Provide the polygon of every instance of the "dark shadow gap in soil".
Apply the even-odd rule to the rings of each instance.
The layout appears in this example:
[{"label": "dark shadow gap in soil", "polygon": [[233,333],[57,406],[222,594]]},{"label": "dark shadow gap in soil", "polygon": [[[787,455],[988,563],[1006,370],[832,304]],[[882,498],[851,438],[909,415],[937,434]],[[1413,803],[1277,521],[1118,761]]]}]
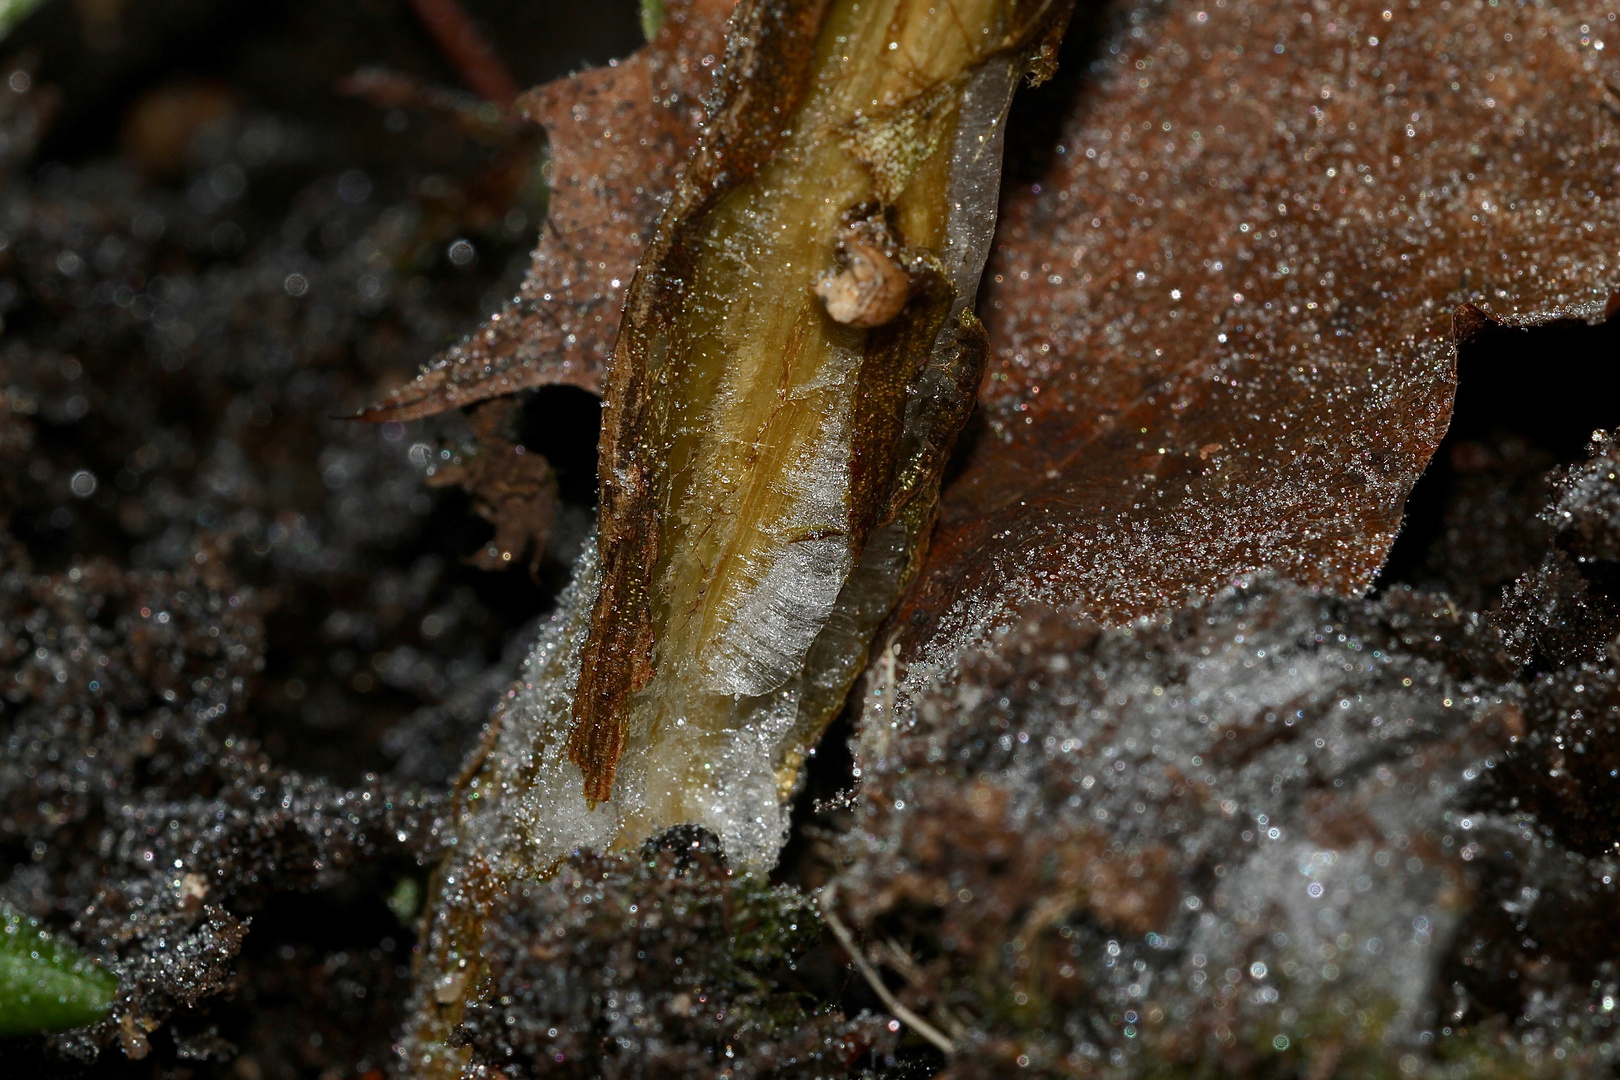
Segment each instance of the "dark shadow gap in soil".
[{"label": "dark shadow gap in soil", "polygon": [[1110,35],[1110,18],[1118,19],[1118,8],[1084,0],[1076,5],[1057,57],[1057,69],[1052,78],[1038,87],[1022,86],[1014,97],[1007,123],[1005,162],[1002,181],[1004,191],[1042,180],[1060,151],[1061,128],[1072,118],[1089,81],[1092,66],[1101,56]]},{"label": "dark shadow gap in soil", "polygon": [[549,386],[523,394],[517,429],[518,440],[523,446],[544,456],[556,474],[561,500],[595,512],[597,498],[597,452],[601,423],[601,397],[573,386]]},{"label": "dark shadow gap in soil", "polygon": [[[1440,576],[1443,562],[1456,556],[1458,545],[1480,545],[1514,538],[1485,536],[1487,517],[1467,514],[1462,504],[1472,496],[1471,477],[1489,478],[1495,491],[1509,486],[1514,477],[1524,489],[1523,506],[1502,504],[1497,515],[1507,530],[1534,528],[1521,517],[1539,510],[1545,495],[1539,479],[1551,466],[1581,461],[1594,431],[1620,426],[1620,318],[1598,326],[1573,321],[1531,329],[1490,327],[1459,349],[1458,390],[1451,426],[1407,503],[1404,524],[1378,581],[1378,593],[1398,584],[1443,588],[1452,584]],[[1533,566],[1540,557],[1533,534],[1523,539],[1519,558],[1497,560],[1498,588]]]},{"label": "dark shadow gap in soil", "polygon": [[[351,123],[373,109],[361,103],[336,97],[334,83],[364,65],[380,65],[444,87],[464,89],[451,65],[407,5],[376,2],[330,5],[283,0],[251,5],[220,4],[214,0],[153,0],[115,7],[113,18],[95,26],[93,6],[48,2],[13,31],[3,51],[25,50],[38,57],[37,77],[62,92],[62,114],[43,149],[42,159],[76,162],[111,150],[126,106],[149,87],[182,78],[215,81],[230,87],[248,107],[305,114],[334,110]],[[642,44],[636,0],[615,0],[586,7],[507,0],[464,0],[465,7],[522,87],[531,86],[629,54]],[[389,138],[379,127],[364,149],[384,154]]]}]

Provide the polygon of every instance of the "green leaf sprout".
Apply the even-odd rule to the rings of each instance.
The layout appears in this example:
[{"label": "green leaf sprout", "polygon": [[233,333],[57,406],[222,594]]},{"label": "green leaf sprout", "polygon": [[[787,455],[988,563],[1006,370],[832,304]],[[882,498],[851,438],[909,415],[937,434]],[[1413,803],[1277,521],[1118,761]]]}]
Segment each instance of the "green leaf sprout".
[{"label": "green leaf sprout", "polygon": [[0,1037],[64,1030],[96,1021],[108,1010],[118,985],[118,978],[77,950],[47,933],[36,921],[0,903]]}]

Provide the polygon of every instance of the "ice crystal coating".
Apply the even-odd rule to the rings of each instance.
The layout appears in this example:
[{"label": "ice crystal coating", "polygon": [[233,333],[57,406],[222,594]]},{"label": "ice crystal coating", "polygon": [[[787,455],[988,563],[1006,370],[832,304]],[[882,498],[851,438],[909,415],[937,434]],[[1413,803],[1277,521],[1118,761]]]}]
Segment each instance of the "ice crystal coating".
[{"label": "ice crystal coating", "polygon": [[[1070,611],[1029,610],[939,681],[873,680],[861,737],[862,817],[848,838],[839,896],[868,939],[912,942],[917,956],[890,961],[912,1006],[953,1032],[961,1052],[946,1074],[955,1080],[1002,1075],[1016,1063],[1038,1074],[1125,1077],[1285,1070],[1284,1075],[1592,1076],[1620,1061],[1611,1015],[1620,967],[1614,943],[1560,938],[1561,912],[1577,924],[1616,900],[1620,868],[1612,857],[1577,857],[1501,797],[1537,765],[1508,765],[1526,725],[1524,688],[1482,678],[1503,669],[1492,629],[1439,599],[1399,590],[1382,602],[1340,601],[1265,578],[1183,611],[1106,630]],[[1504,998],[1516,996],[1512,1037],[1498,1028]],[[1522,940],[1525,956],[1493,955],[1491,941]],[[1545,991],[1533,958],[1562,972]],[[1478,1070],[1494,1053],[1502,1073]]]},{"label": "ice crystal coating", "polygon": [[1263,566],[1342,593],[1366,589],[1390,548],[1407,494],[1447,427],[1454,385],[1454,344],[1494,318],[1513,325],[1603,319],[1620,284],[1620,205],[1612,180],[1617,145],[1611,60],[1620,41],[1608,14],[1547,4],[1230,3],[1131,9],[1088,75],[1036,92],[1021,119],[1045,138],[1007,193],[982,311],[993,349],[981,400],[986,427],[946,495],[928,564],[900,619],[908,657],[937,646],[940,658],[1025,600],[1079,605],[1097,617],[1117,621],[1175,606]]},{"label": "ice crystal coating", "polygon": [[[479,751],[466,790],[472,811],[458,853],[517,877],[541,871],[578,849],[607,850],[620,838],[627,824],[648,812],[643,797],[649,774],[668,767],[643,747],[627,754],[613,799],[591,806],[583,798],[580,769],[567,758],[566,747],[581,647],[600,578],[600,564],[593,539],[575,564],[574,577],[528,654],[517,681],[498,706],[488,745]],[[723,739],[696,732],[711,755],[705,775],[688,778],[697,823],[720,838],[730,858],[744,866],[769,866],[786,837],[787,809],[778,798],[777,771],[796,717],[797,685],[775,697],[775,706],[727,730]]]}]

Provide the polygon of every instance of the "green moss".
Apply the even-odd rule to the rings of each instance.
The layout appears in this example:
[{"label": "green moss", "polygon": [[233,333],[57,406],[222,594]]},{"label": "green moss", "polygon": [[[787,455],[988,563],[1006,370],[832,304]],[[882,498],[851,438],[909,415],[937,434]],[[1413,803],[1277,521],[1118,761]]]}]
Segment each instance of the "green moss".
[{"label": "green moss", "polygon": [[730,941],[732,961],[740,967],[764,972],[779,963],[789,963],[815,946],[825,932],[814,904],[808,896],[788,886],[771,886],[763,875],[746,874],[734,879],[734,911]]},{"label": "green moss", "polygon": [[51,936],[32,920],[0,904],[0,1036],[63,1030],[87,1024],[101,1017],[109,1007],[118,985],[117,978],[71,947]]}]

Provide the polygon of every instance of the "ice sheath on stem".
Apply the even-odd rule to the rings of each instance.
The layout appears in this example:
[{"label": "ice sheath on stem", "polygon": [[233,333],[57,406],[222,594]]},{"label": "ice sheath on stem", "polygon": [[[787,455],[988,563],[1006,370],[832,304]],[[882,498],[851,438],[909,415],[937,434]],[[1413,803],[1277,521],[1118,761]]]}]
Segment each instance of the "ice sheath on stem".
[{"label": "ice sheath on stem", "polygon": [[883,620],[915,573],[936,510],[941,472],[978,391],[986,344],[972,305],[995,224],[1004,118],[1019,79],[1048,72],[1071,5],[1063,0],[744,0],[733,15],[707,127],[631,285],[606,388],[601,456],[599,536],[461,783],[457,841],[438,881],[436,912],[418,978],[416,1017],[403,1049],[408,1070],[422,1076],[459,1075],[464,1060],[445,1040],[483,980],[479,951],[483,913],[512,880],[544,874],[574,848],[633,848],[669,826],[695,822],[718,834],[733,865],[768,867],[786,836],[786,805],[806,753],[841,706]]}]

